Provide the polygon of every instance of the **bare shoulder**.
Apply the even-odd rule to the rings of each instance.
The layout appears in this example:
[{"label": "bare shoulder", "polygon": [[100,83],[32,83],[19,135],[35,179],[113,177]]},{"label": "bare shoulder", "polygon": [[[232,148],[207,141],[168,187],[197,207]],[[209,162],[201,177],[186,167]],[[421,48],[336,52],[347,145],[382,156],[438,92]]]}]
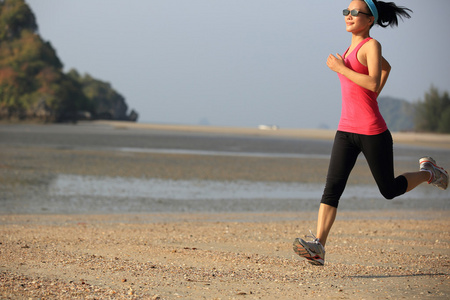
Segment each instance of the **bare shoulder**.
[{"label": "bare shoulder", "polygon": [[369,49],[378,51],[381,50],[381,46],[380,42],[375,39],[372,39],[368,41],[365,46],[367,45],[368,50]]},{"label": "bare shoulder", "polygon": [[381,54],[381,45],[377,40],[373,39],[371,39],[361,47],[362,53],[360,53],[364,55],[371,54]]},{"label": "bare shoulder", "polygon": [[382,56],[381,45],[377,40],[373,39],[371,39],[363,45],[358,53],[357,52],[357,57],[361,64],[367,66],[369,65],[369,61],[373,63],[373,64],[377,64],[379,63]]}]

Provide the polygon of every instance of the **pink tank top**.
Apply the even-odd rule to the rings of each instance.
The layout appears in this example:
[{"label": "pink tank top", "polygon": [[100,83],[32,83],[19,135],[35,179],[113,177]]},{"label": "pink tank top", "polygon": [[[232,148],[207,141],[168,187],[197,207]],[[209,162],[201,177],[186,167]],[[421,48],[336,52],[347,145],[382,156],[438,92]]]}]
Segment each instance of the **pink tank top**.
[{"label": "pink tank top", "polygon": [[[374,135],[382,133],[388,129],[386,124],[379,110],[377,99],[377,93],[364,88],[356,84],[341,74],[338,74],[341,83],[342,101],[342,107],[340,121],[338,126],[338,130],[348,132],[366,135]],[[360,48],[372,38],[369,37],[360,43],[344,60],[345,65],[356,72],[368,75],[368,68],[360,63],[357,58],[357,54]],[[343,57],[346,55],[349,49],[347,49]]]}]

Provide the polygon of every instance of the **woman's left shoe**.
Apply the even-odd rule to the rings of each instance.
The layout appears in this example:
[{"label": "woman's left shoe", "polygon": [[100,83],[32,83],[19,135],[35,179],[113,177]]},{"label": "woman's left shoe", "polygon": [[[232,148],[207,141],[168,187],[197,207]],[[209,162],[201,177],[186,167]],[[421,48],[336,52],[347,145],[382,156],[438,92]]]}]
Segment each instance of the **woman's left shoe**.
[{"label": "woman's left shoe", "polygon": [[446,170],[441,167],[437,166],[435,161],[433,158],[429,157],[423,157],[419,159],[420,170],[423,171],[427,171],[431,172],[432,175],[428,183],[433,185],[443,190],[446,190],[448,186],[449,180],[449,176]]}]

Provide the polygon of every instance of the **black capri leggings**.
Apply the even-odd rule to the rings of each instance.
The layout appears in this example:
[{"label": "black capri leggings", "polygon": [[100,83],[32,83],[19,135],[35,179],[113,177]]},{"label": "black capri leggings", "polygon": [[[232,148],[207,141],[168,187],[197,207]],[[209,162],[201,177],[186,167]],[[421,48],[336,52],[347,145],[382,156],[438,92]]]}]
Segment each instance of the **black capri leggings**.
[{"label": "black capri leggings", "polygon": [[344,191],[349,175],[355,164],[358,156],[362,151],[368,163],[373,176],[382,195],[387,199],[392,199],[406,192],[408,183],[406,178],[403,176],[394,177],[393,156],[393,141],[390,131],[388,130],[378,135],[364,135],[345,132],[337,131],[335,138],[325,187],[321,202],[337,208],[341,196]]}]

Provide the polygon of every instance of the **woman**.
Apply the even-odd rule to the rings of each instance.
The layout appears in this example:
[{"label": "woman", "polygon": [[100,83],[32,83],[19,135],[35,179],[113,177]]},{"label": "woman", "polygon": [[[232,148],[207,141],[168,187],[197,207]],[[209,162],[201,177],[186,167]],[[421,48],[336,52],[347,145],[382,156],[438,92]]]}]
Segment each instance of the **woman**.
[{"label": "woman", "polygon": [[370,37],[370,30],[375,23],[383,27],[398,25],[398,16],[410,18],[409,9],[396,6],[393,2],[389,3],[373,0],[353,0],[347,9],[343,10],[347,31],[352,33],[351,45],[343,55],[330,55],[327,60],[327,64],[330,69],[337,73],[341,82],[342,96],[342,107],[341,116],[332,151],[326,183],[318,214],[317,238],[313,235],[313,241],[307,242],[299,238],[294,240],[294,251],[299,255],[305,258],[312,264],[319,265],[324,265],[326,239],[335,219],[339,200],[345,188],[350,172],[354,166],[359,153],[363,152],[380,191],[386,199],[392,199],[413,189],[424,181],[446,190],[448,184],[448,174],[444,169],[437,166],[435,161],[429,157],[424,157],[419,160],[419,171],[403,174],[395,178],[393,164],[393,141],[385,122],[378,109],[377,97],[386,83],[390,70],[390,65],[382,56],[380,43]]}]

